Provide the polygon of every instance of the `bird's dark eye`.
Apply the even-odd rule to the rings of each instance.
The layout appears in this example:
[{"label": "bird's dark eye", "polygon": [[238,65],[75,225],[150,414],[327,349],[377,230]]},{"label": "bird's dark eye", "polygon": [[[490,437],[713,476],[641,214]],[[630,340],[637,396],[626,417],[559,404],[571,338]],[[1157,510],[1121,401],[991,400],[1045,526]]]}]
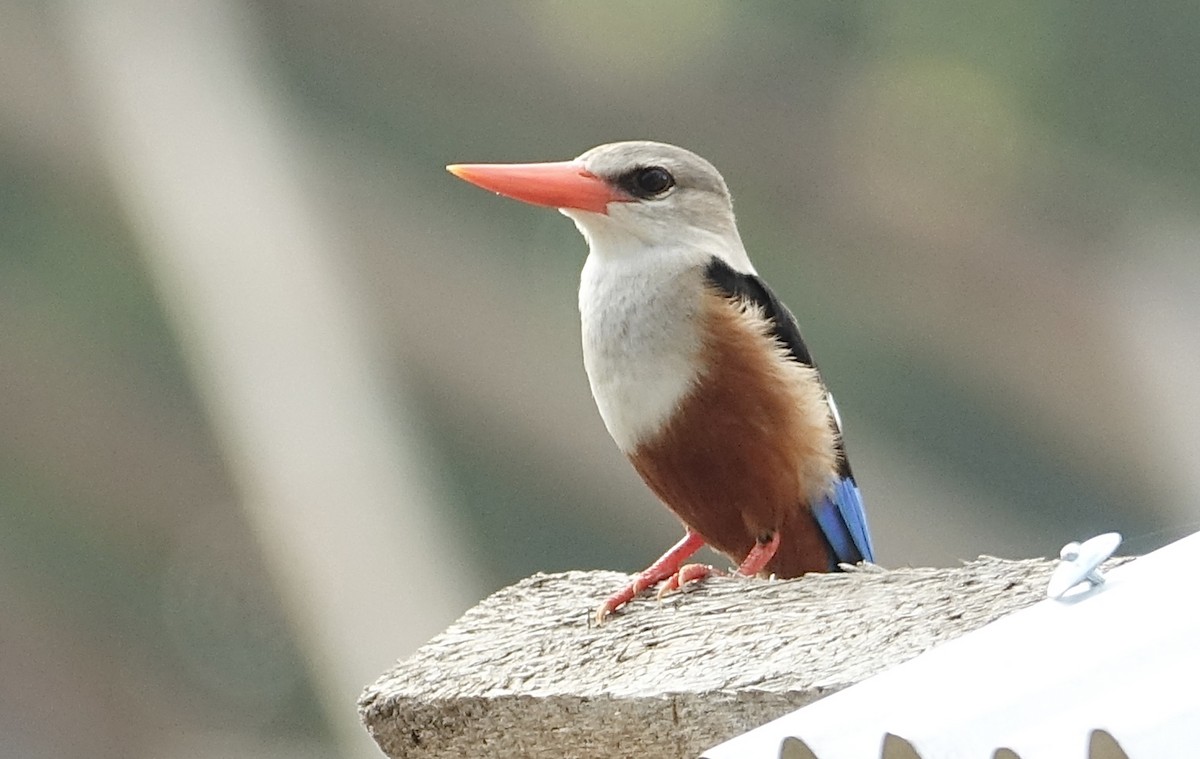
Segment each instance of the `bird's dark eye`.
[{"label": "bird's dark eye", "polygon": [[674,178],[667,169],[657,166],[651,166],[637,169],[622,177],[622,185],[632,194],[641,198],[650,198],[664,193],[675,184]]}]

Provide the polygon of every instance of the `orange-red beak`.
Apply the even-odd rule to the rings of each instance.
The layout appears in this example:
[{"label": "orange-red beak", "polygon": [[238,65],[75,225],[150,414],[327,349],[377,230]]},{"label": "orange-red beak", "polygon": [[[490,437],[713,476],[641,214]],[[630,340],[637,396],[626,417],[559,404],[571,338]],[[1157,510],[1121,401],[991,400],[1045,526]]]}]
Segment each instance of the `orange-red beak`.
[{"label": "orange-red beak", "polygon": [[516,164],[459,164],[446,166],[448,171],[466,181],[509,198],[536,205],[557,208],[575,209],[606,214],[608,203],[629,199],[606,182],[585,169],[582,163],[577,161]]}]

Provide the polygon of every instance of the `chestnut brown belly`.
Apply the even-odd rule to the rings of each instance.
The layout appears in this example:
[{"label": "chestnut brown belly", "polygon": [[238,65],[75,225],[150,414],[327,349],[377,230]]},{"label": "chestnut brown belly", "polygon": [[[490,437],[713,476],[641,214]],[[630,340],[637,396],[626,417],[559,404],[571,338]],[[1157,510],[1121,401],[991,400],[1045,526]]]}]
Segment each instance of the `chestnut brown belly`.
[{"label": "chestnut brown belly", "polygon": [[782,356],[758,314],[743,312],[722,298],[708,301],[704,347],[698,380],[663,429],[629,456],[635,468],[660,499],[710,545],[739,564],[759,538],[780,531],[780,548],[766,570],[784,578],[829,569],[829,550],[810,512],[809,499],[826,490],[836,467],[835,436],[817,372]]}]

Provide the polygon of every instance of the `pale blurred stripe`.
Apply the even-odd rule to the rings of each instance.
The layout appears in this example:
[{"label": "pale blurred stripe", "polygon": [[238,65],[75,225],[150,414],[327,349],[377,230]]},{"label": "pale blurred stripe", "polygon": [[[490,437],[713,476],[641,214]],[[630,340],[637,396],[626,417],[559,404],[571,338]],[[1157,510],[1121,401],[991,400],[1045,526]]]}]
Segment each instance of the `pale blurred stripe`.
[{"label": "pale blurred stripe", "polygon": [[[1168,541],[1200,528],[1200,382],[1200,353],[1197,349],[1200,320],[1200,225],[1187,198],[1182,213],[1159,209],[1158,214],[1130,215],[1123,254],[1110,266],[1108,304],[1122,339],[1118,354],[1124,362],[1137,368],[1140,388],[1133,405],[1145,421],[1146,433],[1134,439],[1152,461],[1149,471],[1169,496],[1164,506],[1169,517],[1159,540]],[[1147,267],[1147,259],[1156,263]]]},{"label": "pale blurred stripe", "polygon": [[398,398],[387,392],[368,322],[322,226],[322,214],[295,163],[305,159],[288,127],[289,113],[279,102],[254,52],[262,47],[249,20],[228,2],[192,0],[167,4],[139,0],[67,3],[67,26],[90,112],[117,191],[144,247],[149,267],[212,420],[240,494],[296,627],[344,755],[378,755],[356,720],[354,701],[362,686],[392,661],[443,628],[477,596],[477,571],[455,545],[457,532],[442,507]]}]

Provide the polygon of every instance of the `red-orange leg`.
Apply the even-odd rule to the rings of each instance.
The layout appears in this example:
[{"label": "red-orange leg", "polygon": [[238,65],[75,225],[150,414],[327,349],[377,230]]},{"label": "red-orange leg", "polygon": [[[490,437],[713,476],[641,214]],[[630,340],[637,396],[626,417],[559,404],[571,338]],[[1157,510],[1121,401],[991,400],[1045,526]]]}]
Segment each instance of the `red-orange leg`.
[{"label": "red-orange leg", "polygon": [[764,542],[760,539],[751,550],[738,568],[737,572],[743,575],[753,577],[762,571],[774,556],[778,549],[780,542],[780,531],[774,531],[768,541]]},{"label": "red-orange leg", "polygon": [[637,576],[631,583],[608,599],[596,611],[596,622],[601,625],[610,613],[629,602],[632,598],[646,589],[665,579],[676,576],[684,562],[704,546],[704,540],[699,534],[688,530],[683,538],[666,552],[649,567]]},{"label": "red-orange leg", "polygon": [[[737,574],[753,577],[763,570],[777,552],[780,541],[780,535],[776,530],[766,542],[757,542],[737,569]],[[690,564],[681,567],[678,572],[668,578],[658,593],[658,598],[681,588],[689,583],[701,580],[712,575],[724,575],[725,573],[708,565]]]}]

